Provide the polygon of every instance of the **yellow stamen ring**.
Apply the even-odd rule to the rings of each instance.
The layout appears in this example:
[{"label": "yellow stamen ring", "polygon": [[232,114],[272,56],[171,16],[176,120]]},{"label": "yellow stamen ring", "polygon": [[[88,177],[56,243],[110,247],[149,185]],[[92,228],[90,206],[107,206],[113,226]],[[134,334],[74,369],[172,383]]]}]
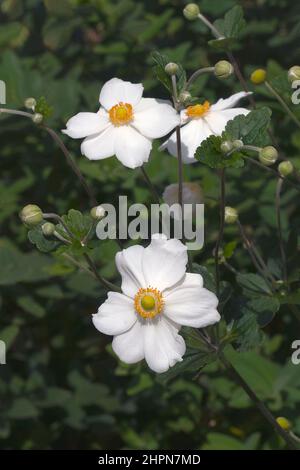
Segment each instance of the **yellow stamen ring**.
[{"label": "yellow stamen ring", "polygon": [[129,123],[133,118],[133,109],[131,104],[121,102],[113,106],[109,111],[109,117],[112,123],[117,126],[123,125]]},{"label": "yellow stamen ring", "polygon": [[205,114],[207,113],[210,108],[210,104],[209,101],[206,101],[202,104],[198,104],[190,106],[187,107],[185,111],[187,116],[190,118],[197,118],[201,117]]},{"label": "yellow stamen ring", "polygon": [[146,319],[150,319],[155,317],[162,312],[163,306],[164,306],[164,302],[162,294],[159,290],[151,287],[146,288],[140,288],[135,296],[134,301],[135,310],[142,318]]}]

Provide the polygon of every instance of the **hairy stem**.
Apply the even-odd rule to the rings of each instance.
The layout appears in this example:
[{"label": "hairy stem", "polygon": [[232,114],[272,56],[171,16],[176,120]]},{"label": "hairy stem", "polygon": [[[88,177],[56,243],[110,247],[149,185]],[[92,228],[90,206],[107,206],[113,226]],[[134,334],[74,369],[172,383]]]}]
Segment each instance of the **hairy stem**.
[{"label": "hairy stem", "polygon": [[287,283],[287,261],[285,251],[283,238],[282,234],[282,230],[281,215],[280,211],[281,199],[281,191],[283,184],[284,180],[280,179],[278,179],[276,189],[275,205],[276,209],[276,217],[278,234],[280,251],[282,263],[283,280]]},{"label": "hairy stem", "polygon": [[216,292],[217,296],[219,295],[220,285],[220,276],[219,257],[219,253],[220,247],[222,243],[224,233],[225,211],[225,169],[221,169],[219,177],[220,177],[220,204],[219,202],[220,210],[220,218],[219,231],[217,241],[215,247],[214,254],[215,260],[216,282]]},{"label": "hairy stem", "polygon": [[300,122],[283,99],[272,86],[268,81],[266,81],[264,82],[266,87],[277,100],[281,105],[286,112],[296,125],[300,128]]}]

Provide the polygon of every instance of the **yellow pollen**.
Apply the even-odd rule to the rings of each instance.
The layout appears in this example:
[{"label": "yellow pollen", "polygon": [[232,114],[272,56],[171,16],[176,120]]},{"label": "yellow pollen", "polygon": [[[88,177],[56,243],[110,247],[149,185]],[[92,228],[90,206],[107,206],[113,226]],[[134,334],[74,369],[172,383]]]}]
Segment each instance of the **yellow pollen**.
[{"label": "yellow pollen", "polygon": [[129,123],[133,118],[133,112],[132,105],[127,103],[120,102],[109,110],[109,116],[112,123],[117,126],[123,125]]},{"label": "yellow pollen", "polygon": [[135,296],[134,300],[135,310],[142,318],[146,319],[150,319],[155,317],[160,314],[163,308],[164,303],[162,295],[160,291],[151,287],[146,288],[140,288]]},{"label": "yellow pollen", "polygon": [[197,118],[201,117],[205,114],[206,114],[210,107],[210,105],[209,101],[206,101],[202,104],[198,104],[190,106],[187,107],[185,111],[186,111],[186,115],[191,118]]}]

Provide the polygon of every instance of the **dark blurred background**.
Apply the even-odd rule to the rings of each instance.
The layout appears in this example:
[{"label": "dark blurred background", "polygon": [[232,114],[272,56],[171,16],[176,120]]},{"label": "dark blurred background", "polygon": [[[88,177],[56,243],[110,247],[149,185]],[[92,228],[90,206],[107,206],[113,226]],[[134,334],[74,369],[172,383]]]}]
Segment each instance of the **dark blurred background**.
[{"label": "dark blurred background", "polygon": [[[99,334],[91,324],[90,314],[95,312],[105,296],[98,284],[60,258],[37,252],[27,239],[27,231],[19,221],[18,212],[27,203],[37,203],[47,212],[65,213],[71,208],[88,211],[91,205],[60,151],[46,133],[25,118],[0,116],[0,177],[0,338],[7,342],[7,365],[0,365],[0,448],[7,449],[206,449],[231,449],[280,448],[278,442],[239,388],[214,363],[196,377],[188,373],[166,383],[158,378],[142,364],[129,367],[118,362],[111,351],[110,339]],[[167,98],[166,92],[155,77],[151,53],[156,49],[183,64],[189,74],[199,67],[211,65],[225,56],[208,45],[211,33],[199,22],[188,22],[181,13],[186,1],[174,0],[142,1],[120,0],[2,0],[0,4],[0,79],[7,83],[7,107],[21,109],[26,98],[44,96],[54,111],[47,124],[59,132],[68,118],[80,111],[97,111],[99,90],[104,82],[114,76],[135,82],[143,82],[146,96]],[[234,51],[246,78],[255,67],[267,67],[271,78],[300,61],[300,4],[291,0],[204,0],[198,3],[202,11],[212,20],[223,16],[226,11],[238,3],[243,6],[247,25]],[[289,365],[290,339],[293,335],[293,323],[283,312],[266,332],[266,340],[259,349],[244,354],[240,366],[246,378],[276,414],[284,413],[293,417],[296,431],[300,431],[300,418],[296,418],[300,406],[299,371]],[[274,239],[274,182],[259,171],[247,168],[241,170],[230,170],[227,181],[230,204],[239,208],[250,233],[254,233],[262,248],[278,254]],[[151,197],[139,172],[126,169],[113,158],[93,163],[80,156],[79,141],[64,139],[93,188],[99,202],[114,202],[119,194],[126,194],[131,201],[150,203]],[[207,198],[206,213],[206,245],[197,258],[199,262],[213,267],[212,251],[216,238],[219,210],[213,199],[218,195],[217,178],[213,171],[199,164],[185,167],[185,178],[200,183]],[[273,109],[273,130],[283,149],[299,169],[300,163],[300,134],[262,87],[255,99]],[[156,145],[147,170],[161,194],[166,185],[176,181],[176,159],[159,153]],[[223,83],[205,75],[194,87],[195,94],[213,101],[242,89],[234,77]],[[99,269],[108,278],[115,279],[114,253],[118,250],[113,242],[103,242],[95,252]],[[283,205],[290,205],[283,218],[284,228],[300,223],[296,193],[291,190],[284,194]],[[238,240],[234,262],[242,269],[249,266],[249,259]],[[236,230],[229,228],[225,237],[227,242],[237,239]]]}]

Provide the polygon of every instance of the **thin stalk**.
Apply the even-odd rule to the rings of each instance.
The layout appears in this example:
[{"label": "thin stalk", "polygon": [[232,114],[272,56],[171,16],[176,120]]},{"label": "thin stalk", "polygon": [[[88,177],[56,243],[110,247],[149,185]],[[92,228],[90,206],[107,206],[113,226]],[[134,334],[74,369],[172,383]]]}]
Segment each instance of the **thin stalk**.
[{"label": "thin stalk", "polygon": [[140,166],[141,172],[144,178],[146,183],[148,186],[153,197],[159,205],[160,203],[160,196],[148,175],[144,167],[145,166]]},{"label": "thin stalk", "polygon": [[194,81],[202,75],[206,73],[210,73],[214,71],[214,67],[205,67],[195,71],[191,76],[187,82],[185,88],[185,90],[188,90]]},{"label": "thin stalk", "polygon": [[57,221],[62,225],[66,232],[70,237],[70,238],[74,239],[74,236],[67,226],[62,218],[58,214],[54,213],[43,213],[43,218],[47,220],[48,219],[53,219]]},{"label": "thin stalk", "polygon": [[276,187],[276,195],[275,199],[276,215],[277,226],[279,242],[279,245],[282,263],[283,279],[287,284],[287,261],[285,251],[283,238],[282,233],[281,212],[280,213],[281,199],[281,192],[284,180],[280,179],[278,179]]},{"label": "thin stalk", "polygon": [[86,254],[85,252],[84,257],[88,264],[91,270],[96,278],[103,286],[109,290],[111,290],[117,292],[121,292],[121,290],[119,287],[107,280],[99,274],[99,273],[96,266],[93,261],[88,254]]},{"label": "thin stalk", "polygon": [[[93,192],[86,182],[85,179],[76,163],[74,161],[70,153],[61,139],[56,132],[52,129],[42,124],[41,123],[40,127],[46,130],[48,133],[61,149],[69,165],[78,178],[81,184],[85,190],[92,204],[96,206],[97,202],[94,196]],[[0,114],[3,113],[5,114],[16,115],[28,118],[32,120],[33,114],[27,112],[6,108],[0,108]]]},{"label": "thin stalk", "polygon": [[72,241],[68,240],[62,236],[56,231],[54,231],[53,234],[56,238],[66,244],[71,244],[71,242]]},{"label": "thin stalk", "polygon": [[268,284],[271,284],[271,288],[273,282],[276,282],[272,275],[269,271],[267,267],[264,262],[260,256],[260,254],[258,258],[257,253],[258,253],[256,249],[254,251],[253,246],[253,244],[248,238],[246,235],[243,227],[239,220],[237,220],[237,223],[240,231],[241,237],[245,244],[245,245],[253,263],[257,270],[263,277]]},{"label": "thin stalk", "polygon": [[220,39],[224,37],[218,30],[208,19],[208,18],[201,13],[199,13],[198,16],[199,19],[209,28],[216,39]]},{"label": "thin stalk", "polygon": [[252,389],[243,378],[231,363],[227,360],[222,352],[219,352],[219,359],[235,380],[244,390],[260,412],[273,429],[273,430],[279,434],[286,443],[289,448],[295,450],[299,450],[293,439],[278,423],[266,406],[258,397]]},{"label": "thin stalk", "polygon": [[225,213],[225,169],[223,168],[220,172],[220,220],[219,231],[217,240],[214,253],[215,259],[216,282],[216,292],[217,296],[219,295],[220,281],[219,255],[220,247],[222,243],[224,233]]},{"label": "thin stalk", "polygon": [[265,81],[264,83],[266,87],[273,95],[278,101],[289,116],[298,127],[299,129],[300,127],[300,122],[283,99],[272,86],[268,81]]},{"label": "thin stalk", "polygon": [[279,178],[283,180],[288,184],[298,191],[300,192],[300,188],[299,185],[298,185],[289,179],[280,175],[280,173],[272,168],[268,167],[264,165],[258,161],[250,157],[243,154],[243,158],[244,158],[251,163],[261,168]]}]

